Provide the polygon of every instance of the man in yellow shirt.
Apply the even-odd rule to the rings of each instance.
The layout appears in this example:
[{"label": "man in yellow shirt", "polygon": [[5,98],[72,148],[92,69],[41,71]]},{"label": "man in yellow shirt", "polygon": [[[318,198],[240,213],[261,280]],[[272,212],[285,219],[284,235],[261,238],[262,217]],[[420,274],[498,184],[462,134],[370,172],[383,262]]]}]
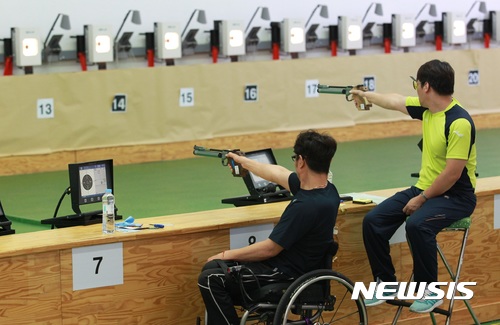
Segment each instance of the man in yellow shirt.
[{"label": "man in yellow shirt", "polygon": [[[453,96],[454,88],[454,70],[447,62],[432,60],[419,67],[416,78],[411,77],[418,97],[409,97],[398,94],[382,94],[357,90],[351,90],[353,94],[364,96],[372,103],[386,109],[399,111],[422,121],[423,142],[421,167],[417,183],[409,188],[398,193],[384,201],[366,215],[363,222],[363,235],[365,246],[375,281],[382,282],[396,282],[395,270],[390,255],[389,240],[400,225],[406,221],[406,232],[412,249],[414,266],[414,281],[428,283],[438,281],[436,235],[444,228],[456,221],[471,215],[475,208],[476,162],[475,128],[472,118]],[[412,312],[427,313],[442,304],[442,299],[432,299],[433,293],[427,289],[423,299],[414,301],[410,308]],[[373,298],[364,300],[367,306],[375,306],[386,300]]]}]

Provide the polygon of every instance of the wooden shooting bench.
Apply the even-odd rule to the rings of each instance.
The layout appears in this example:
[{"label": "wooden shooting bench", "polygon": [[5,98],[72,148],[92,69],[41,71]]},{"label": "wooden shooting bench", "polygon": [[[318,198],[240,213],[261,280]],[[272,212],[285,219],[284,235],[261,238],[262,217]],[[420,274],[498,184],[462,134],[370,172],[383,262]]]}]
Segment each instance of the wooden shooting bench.
[{"label": "wooden shooting bench", "polygon": [[[275,203],[165,216],[136,220],[145,223],[164,223],[166,228],[108,235],[101,234],[101,225],[81,226],[5,236],[0,236],[0,324],[195,324],[197,316],[204,316],[204,306],[197,285],[198,275],[207,258],[230,247],[230,228],[276,223],[288,202]],[[495,200],[498,208],[500,189],[500,177],[478,179],[477,189],[478,203],[473,218],[461,281],[477,281],[471,303],[480,321],[494,320],[500,313],[500,259],[498,219],[494,222]],[[374,205],[356,205],[348,202],[341,207],[337,223],[340,248],[333,267],[354,281],[372,282],[372,278],[362,241],[361,224],[363,217]],[[109,245],[122,248],[121,254],[122,264],[112,265],[111,279],[122,283],[74,290],[75,284],[83,279],[74,279],[73,265],[81,265],[79,250],[94,249],[97,255],[107,254],[101,249]],[[391,252],[399,279],[406,281],[412,269],[412,263],[406,242],[391,245]],[[369,309],[369,324],[389,324],[395,311],[395,306],[384,304]],[[463,303],[456,302],[453,316],[454,323],[472,323]],[[428,320],[427,314],[413,314],[403,311],[400,324],[419,324]],[[444,251],[452,255],[460,243],[452,234],[442,234],[451,238],[440,239]],[[393,194],[397,188],[366,193],[386,197]],[[84,285],[92,286],[92,274],[88,274]],[[91,270],[96,269],[95,260],[90,260]],[[440,267],[440,274],[447,272]]]}]

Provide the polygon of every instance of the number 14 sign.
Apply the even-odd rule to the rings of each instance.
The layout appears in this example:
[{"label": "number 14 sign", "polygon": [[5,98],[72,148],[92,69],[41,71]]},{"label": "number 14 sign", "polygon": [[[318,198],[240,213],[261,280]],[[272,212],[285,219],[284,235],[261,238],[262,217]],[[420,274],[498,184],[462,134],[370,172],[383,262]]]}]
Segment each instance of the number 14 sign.
[{"label": "number 14 sign", "polygon": [[123,243],[114,243],[112,244],[98,245],[85,247],[73,248],[72,253],[73,283],[73,291],[79,290],[116,285],[123,284]]}]

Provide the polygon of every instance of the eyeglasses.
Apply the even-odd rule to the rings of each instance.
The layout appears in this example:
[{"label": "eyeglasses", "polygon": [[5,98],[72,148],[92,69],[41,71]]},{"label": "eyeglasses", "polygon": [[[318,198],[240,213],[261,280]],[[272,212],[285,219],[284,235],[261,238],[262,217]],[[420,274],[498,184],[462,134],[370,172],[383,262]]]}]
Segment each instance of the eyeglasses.
[{"label": "eyeglasses", "polygon": [[411,76],[409,77],[412,79],[412,83],[414,90],[417,90],[418,86],[418,80]]},{"label": "eyeglasses", "polygon": [[295,154],[291,156],[292,161],[295,162],[297,159],[298,161],[299,156],[300,158],[301,156],[304,161],[307,157],[303,155],[299,154]]}]

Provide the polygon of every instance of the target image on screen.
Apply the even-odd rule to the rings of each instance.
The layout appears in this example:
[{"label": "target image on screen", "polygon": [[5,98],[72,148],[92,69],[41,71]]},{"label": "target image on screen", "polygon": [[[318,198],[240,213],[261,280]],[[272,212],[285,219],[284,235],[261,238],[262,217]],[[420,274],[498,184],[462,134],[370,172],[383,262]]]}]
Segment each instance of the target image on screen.
[{"label": "target image on screen", "polygon": [[70,164],[68,166],[70,181],[72,204],[73,209],[75,213],[80,214],[81,212],[81,206],[101,202],[106,189],[111,189],[114,194],[113,179],[113,160],[100,160],[80,163]]},{"label": "target image on screen", "polygon": [[85,201],[90,200],[92,203],[94,199],[95,201],[95,196],[100,194],[101,198],[107,187],[106,168],[106,164],[98,164],[93,166],[84,166],[80,167],[79,171],[80,177],[80,192],[82,197]]}]

